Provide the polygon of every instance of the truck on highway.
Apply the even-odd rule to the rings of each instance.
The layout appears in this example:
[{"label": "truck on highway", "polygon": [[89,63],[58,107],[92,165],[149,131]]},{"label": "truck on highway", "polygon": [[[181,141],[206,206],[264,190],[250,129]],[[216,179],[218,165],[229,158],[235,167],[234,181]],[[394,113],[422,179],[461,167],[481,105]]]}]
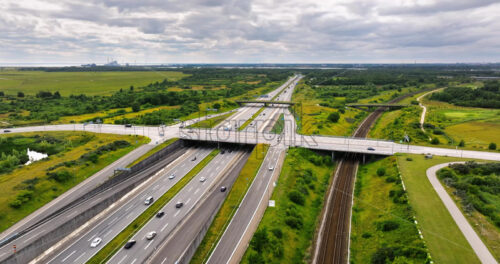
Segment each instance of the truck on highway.
[{"label": "truck on highway", "polygon": [[228,124],[224,126],[224,131],[230,131],[232,128],[231,124]]}]

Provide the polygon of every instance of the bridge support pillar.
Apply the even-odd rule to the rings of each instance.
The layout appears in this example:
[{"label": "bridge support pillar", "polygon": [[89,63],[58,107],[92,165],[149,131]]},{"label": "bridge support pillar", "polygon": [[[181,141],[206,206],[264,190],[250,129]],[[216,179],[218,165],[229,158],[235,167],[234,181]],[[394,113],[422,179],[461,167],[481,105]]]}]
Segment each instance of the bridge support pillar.
[{"label": "bridge support pillar", "polygon": [[334,151],[332,151],[331,156],[331,161],[334,162],[335,158]]},{"label": "bridge support pillar", "polygon": [[366,156],[367,155],[363,154],[363,164],[365,164]]}]

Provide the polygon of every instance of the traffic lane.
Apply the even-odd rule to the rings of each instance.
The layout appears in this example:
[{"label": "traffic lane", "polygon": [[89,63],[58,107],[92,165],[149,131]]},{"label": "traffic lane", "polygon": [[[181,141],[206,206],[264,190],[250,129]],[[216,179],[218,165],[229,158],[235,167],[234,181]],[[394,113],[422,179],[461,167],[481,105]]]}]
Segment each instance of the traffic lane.
[{"label": "traffic lane", "polygon": [[[97,186],[101,184],[114,174],[114,170],[118,167],[124,167],[131,163],[138,158],[154,147],[150,145],[143,145],[124,156],[88,178],[37,210],[17,223],[13,226],[2,233],[0,240],[18,232],[34,224],[68,204],[70,202],[93,189]],[[8,249],[9,253],[12,247],[11,245]],[[5,245],[0,251],[4,249]]]},{"label": "traffic lane", "polygon": [[[230,188],[239,175],[239,169],[245,164],[241,164],[241,167],[232,167],[230,172],[228,171],[229,175],[224,177],[215,187],[210,189],[206,199],[202,199],[199,205],[177,229],[171,234],[166,242],[162,242],[152,257],[148,261],[148,263],[173,263],[180,258],[186,249],[208,221],[213,212],[217,211],[219,205],[223,203],[230,190]],[[252,153],[246,152],[242,158],[244,163]],[[227,186],[227,191],[223,192],[219,191],[221,186]]]},{"label": "traffic lane", "polygon": [[[160,244],[176,227],[186,215],[199,201],[208,190],[219,178],[226,169],[230,166],[237,156],[242,154],[242,151],[232,151],[231,153],[219,154],[174,197],[162,210],[166,214],[161,218],[153,218],[140,230],[132,238],[138,242],[130,249],[121,249],[110,259],[109,263],[130,263],[134,262],[141,263],[145,261]],[[146,240],[147,234],[152,231],[158,232],[156,236],[153,240]],[[177,202],[182,202],[185,204],[180,208],[176,208]],[[205,177],[206,181],[200,182],[200,177]]]},{"label": "traffic lane", "polygon": [[220,264],[218,263],[227,263],[233,254],[254,215],[261,199],[265,195],[271,195],[266,193],[266,187],[274,171],[275,170],[269,170],[269,167],[275,167],[278,161],[279,156],[282,150],[275,148],[270,148],[259,171],[243,199],[239,207],[235,213],[231,221],[221,237],[217,245],[206,263]]},{"label": "traffic lane", "polygon": [[[205,157],[210,153],[211,149],[200,149],[202,148],[186,153],[181,162],[160,172],[157,177],[150,182],[148,182],[148,186],[130,198],[112,213],[98,223],[91,229],[77,239],[69,246],[52,259],[49,263],[58,263],[65,262],[84,263],[100,250],[100,249],[110,241],[143,212],[148,208],[143,201],[149,196],[158,197],[169,189],[183,177],[190,170]],[[95,237],[100,237],[102,241],[97,248],[91,248],[90,243]],[[173,173],[176,174],[174,179],[167,178]],[[196,160],[192,161],[194,155],[198,156]]]}]

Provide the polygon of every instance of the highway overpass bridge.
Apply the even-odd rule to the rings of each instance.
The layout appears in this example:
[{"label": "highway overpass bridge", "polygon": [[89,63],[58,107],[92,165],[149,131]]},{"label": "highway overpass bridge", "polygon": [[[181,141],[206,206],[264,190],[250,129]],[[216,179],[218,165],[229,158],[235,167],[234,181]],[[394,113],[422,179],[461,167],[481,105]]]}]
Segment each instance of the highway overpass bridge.
[{"label": "highway overpass bridge", "polygon": [[397,153],[422,154],[428,154],[444,156],[479,159],[500,161],[500,153],[496,152],[474,151],[455,149],[429,147],[403,144],[398,144],[391,141],[361,138],[325,136],[309,136],[297,134],[287,135],[262,132],[258,133],[254,132],[245,132],[202,129],[191,130],[187,129],[179,129],[179,137],[185,140],[206,141],[230,143],[243,144],[255,144],[262,143],[277,147],[299,147],[337,152],[350,152],[364,154],[387,155],[393,155]]},{"label": "highway overpass bridge", "polygon": [[265,106],[267,106],[271,104],[276,105],[286,105],[291,106],[296,104],[294,102],[286,101],[279,101],[261,100],[239,100],[235,102],[241,106],[243,104],[262,104]]},{"label": "highway overpass bridge", "polygon": [[409,105],[403,104],[399,104],[381,103],[369,103],[365,104],[346,104],[347,108],[348,107],[356,108],[361,110],[370,111],[379,108],[383,108],[398,109],[406,107],[410,106]]}]

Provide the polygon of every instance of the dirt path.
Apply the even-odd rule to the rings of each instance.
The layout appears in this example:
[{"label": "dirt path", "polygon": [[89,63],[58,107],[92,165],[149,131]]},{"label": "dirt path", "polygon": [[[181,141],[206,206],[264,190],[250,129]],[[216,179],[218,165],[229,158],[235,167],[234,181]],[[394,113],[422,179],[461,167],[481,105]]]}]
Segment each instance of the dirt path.
[{"label": "dirt path", "polygon": [[425,117],[427,109],[426,106],[423,105],[420,100],[424,97],[430,94],[441,90],[445,88],[438,88],[440,89],[433,90],[426,93],[420,96],[416,99],[419,103],[419,106],[423,109],[420,120],[420,126],[422,131],[425,132],[424,126]]}]

